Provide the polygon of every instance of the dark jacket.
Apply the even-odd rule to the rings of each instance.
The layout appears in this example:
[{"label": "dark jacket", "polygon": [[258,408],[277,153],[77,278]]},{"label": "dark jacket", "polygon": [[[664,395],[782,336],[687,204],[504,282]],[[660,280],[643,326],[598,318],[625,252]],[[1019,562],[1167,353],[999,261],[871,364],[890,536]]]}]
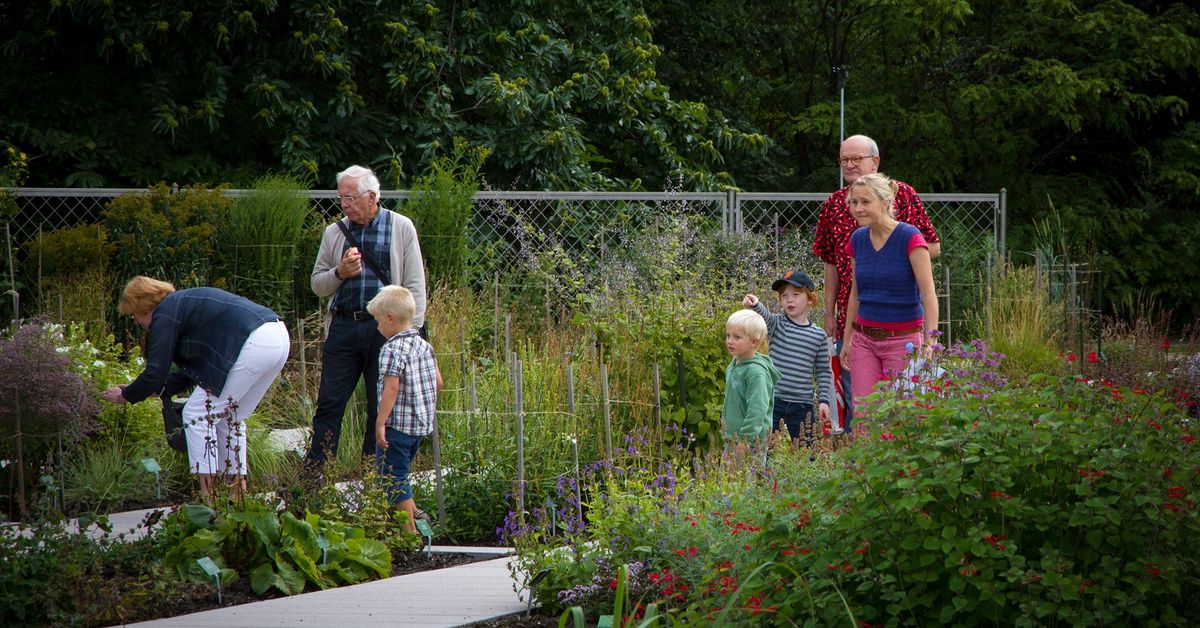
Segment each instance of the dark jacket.
[{"label": "dark jacket", "polygon": [[[149,344],[146,354],[146,367],[139,377],[125,387],[123,395],[128,402],[135,403],[163,392],[175,394],[195,383],[214,396],[222,392],[229,373],[250,333],[263,324],[281,320],[272,310],[244,298],[216,288],[192,288],[169,293],[152,312],[149,328]],[[178,371],[170,372],[172,363],[178,367]]]}]

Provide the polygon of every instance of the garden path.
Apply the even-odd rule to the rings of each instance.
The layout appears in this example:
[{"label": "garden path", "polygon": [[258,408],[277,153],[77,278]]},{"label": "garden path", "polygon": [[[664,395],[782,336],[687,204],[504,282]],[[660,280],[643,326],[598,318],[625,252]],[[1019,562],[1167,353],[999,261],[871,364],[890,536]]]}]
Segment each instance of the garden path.
[{"label": "garden path", "polygon": [[135,624],[130,626],[165,627],[217,627],[224,628],[280,626],[305,626],[345,628],[363,626],[450,627],[493,619],[525,611],[527,606],[514,593],[509,565],[511,558],[506,557],[448,568],[411,574],[349,586],[257,602]]}]

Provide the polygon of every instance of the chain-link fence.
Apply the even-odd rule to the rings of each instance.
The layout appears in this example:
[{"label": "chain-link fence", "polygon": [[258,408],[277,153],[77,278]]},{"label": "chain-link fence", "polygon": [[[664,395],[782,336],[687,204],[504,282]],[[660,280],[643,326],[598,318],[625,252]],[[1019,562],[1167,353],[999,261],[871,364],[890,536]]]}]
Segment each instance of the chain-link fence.
[{"label": "chain-link fence", "polygon": [[[610,250],[622,248],[640,234],[661,229],[659,222],[665,211],[709,220],[725,233],[750,233],[762,238],[770,249],[765,255],[773,272],[800,265],[819,278],[823,273],[821,263],[810,256],[812,238],[825,194],[711,193],[662,192],[654,193],[483,191],[476,194],[467,236],[468,258],[464,272],[475,283],[493,283],[517,267],[527,271],[530,263],[537,264],[544,280],[558,273],[609,263]],[[968,321],[958,315],[976,307],[989,279],[990,260],[1005,247],[1005,194],[927,194],[922,197],[928,213],[943,240],[942,256],[935,262],[935,280],[938,285],[944,328],[953,338]],[[20,212],[9,225],[9,262],[41,233],[100,221],[105,207],[119,195],[143,192],[135,189],[83,189],[27,188],[12,191]],[[314,191],[309,194],[315,211],[331,219],[341,212],[335,191]],[[383,203],[401,211],[410,194],[404,191],[384,191]],[[422,235],[422,248],[439,247],[436,237]],[[245,190],[227,190],[229,196],[243,195]],[[557,254],[529,261],[548,250]],[[748,288],[763,278],[747,278]]]}]

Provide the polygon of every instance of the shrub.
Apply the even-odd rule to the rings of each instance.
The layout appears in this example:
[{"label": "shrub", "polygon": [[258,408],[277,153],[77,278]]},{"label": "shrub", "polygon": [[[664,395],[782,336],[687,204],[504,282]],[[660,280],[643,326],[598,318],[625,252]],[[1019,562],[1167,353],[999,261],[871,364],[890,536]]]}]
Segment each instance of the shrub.
[{"label": "shrub", "polygon": [[1005,387],[987,396],[898,395],[881,401],[884,420],[847,451],[845,464],[782,514],[769,518],[750,563],[762,566],[729,603],[732,608],[772,608],[783,616],[830,624],[844,621],[918,623],[931,619],[943,624],[1193,624],[1199,616],[1186,592],[1200,586],[1200,517],[1194,503],[1198,484],[1194,435],[1176,406],[1160,395],[1137,393],[1108,384],[1036,375],[1027,387]]},{"label": "shrub", "polygon": [[147,191],[122,195],[112,200],[103,213],[104,226],[108,229],[114,252],[113,272],[121,281],[140,274],[176,283],[178,288],[205,285],[209,279],[209,267],[213,254],[213,225],[226,213],[230,202],[221,188],[209,189],[202,187],[186,188],[174,194],[165,184],[158,184]]},{"label": "shrub", "polygon": [[116,315],[116,303],[125,282],[136,275],[145,275],[174,283],[178,289],[210,284],[210,265],[213,258],[213,225],[226,213],[229,203],[221,188],[209,189],[202,187],[186,188],[174,194],[165,184],[158,184],[147,191],[122,195],[112,200],[103,213],[103,222],[108,231],[114,252],[111,269],[117,283],[110,317],[120,337],[133,330],[132,321]]},{"label": "shrub", "polygon": [[[24,472],[24,490],[32,486],[44,464],[49,450],[61,439],[68,447],[94,430],[99,406],[90,387],[70,370],[68,358],[57,350],[54,342],[41,322],[31,322],[20,326],[11,337],[0,338],[0,421],[0,434],[4,458],[11,460],[20,460],[25,464],[6,466],[5,473]],[[11,481],[8,486],[15,487],[17,482]],[[26,505],[20,502],[19,506],[22,511]]]}]

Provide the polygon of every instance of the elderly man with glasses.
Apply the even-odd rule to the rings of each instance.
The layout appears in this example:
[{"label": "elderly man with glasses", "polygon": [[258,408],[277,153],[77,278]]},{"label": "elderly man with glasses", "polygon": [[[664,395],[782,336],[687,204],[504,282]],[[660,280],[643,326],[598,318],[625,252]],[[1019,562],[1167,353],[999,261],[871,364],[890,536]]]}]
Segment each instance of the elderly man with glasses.
[{"label": "elderly man with glasses", "polygon": [[[828,336],[836,339],[836,352],[841,352],[846,313],[853,279],[852,259],[847,251],[848,240],[858,225],[848,206],[847,195],[850,186],[862,176],[878,172],[880,161],[880,153],[875,140],[863,135],[855,135],[846,139],[841,145],[838,161],[846,186],[831,194],[821,206],[812,252],[825,263],[823,301],[826,305],[823,327]],[[927,243],[930,256],[935,258],[940,252],[940,239],[931,223],[921,200],[913,188],[907,184],[897,181],[898,187],[892,208],[896,220],[910,224],[921,232]],[[843,366],[842,376],[845,411],[842,427],[848,431],[852,416],[850,372]],[[836,313],[828,305],[836,302]]]},{"label": "elderly man with glasses", "polygon": [[[312,443],[306,459],[311,467],[320,468],[329,454],[336,456],[345,408],[360,378],[365,378],[367,424],[373,425],[378,409],[377,386],[380,349],[386,340],[378,331],[376,321],[366,306],[384,285],[400,285],[411,291],[416,304],[413,324],[425,338],[426,285],[425,272],[416,229],[411,219],[380,206],[380,181],[369,168],[352,166],[336,175],[338,196],[345,218],[326,226],[310,280],[312,290],[320,297],[331,297],[326,320],[326,338],[322,358],[322,373],[313,425]],[[362,445],[363,456],[373,456],[375,452],[374,431],[366,429]]]}]

